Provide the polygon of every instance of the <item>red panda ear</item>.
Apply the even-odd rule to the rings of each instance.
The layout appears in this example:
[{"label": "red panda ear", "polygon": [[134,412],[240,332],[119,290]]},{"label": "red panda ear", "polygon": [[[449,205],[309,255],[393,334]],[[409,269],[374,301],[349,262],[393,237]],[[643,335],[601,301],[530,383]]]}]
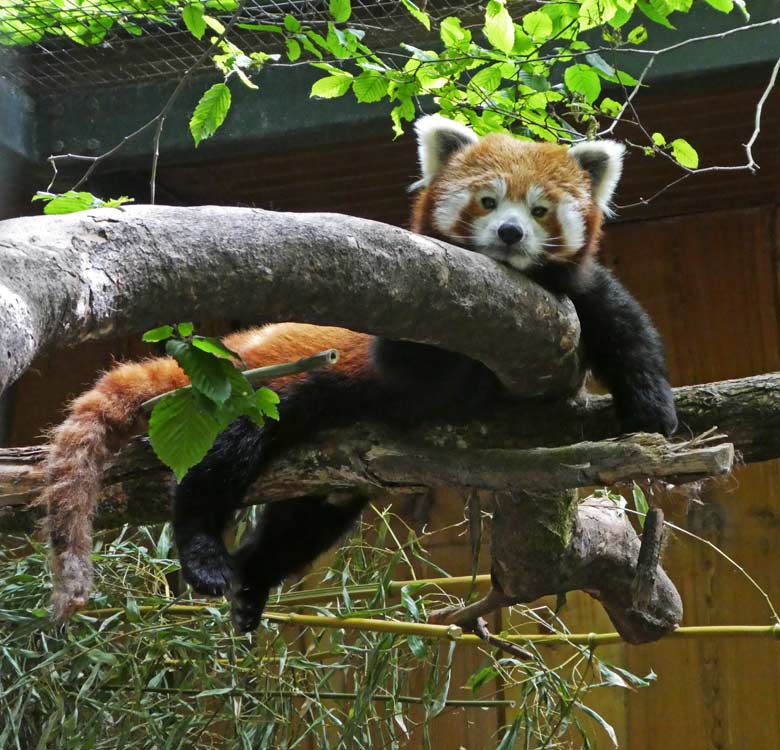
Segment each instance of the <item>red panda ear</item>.
[{"label": "red panda ear", "polygon": [[569,148],[569,154],[579,166],[590,175],[594,201],[607,214],[611,213],[609,205],[621,175],[625,148],[623,144],[613,140],[585,141]]},{"label": "red panda ear", "polygon": [[448,119],[440,115],[430,115],[418,119],[415,124],[418,142],[418,153],[422,174],[422,178],[411,187],[414,189],[427,186],[451,156],[458,151],[472,144],[477,142],[478,138],[474,132],[466,126]]}]

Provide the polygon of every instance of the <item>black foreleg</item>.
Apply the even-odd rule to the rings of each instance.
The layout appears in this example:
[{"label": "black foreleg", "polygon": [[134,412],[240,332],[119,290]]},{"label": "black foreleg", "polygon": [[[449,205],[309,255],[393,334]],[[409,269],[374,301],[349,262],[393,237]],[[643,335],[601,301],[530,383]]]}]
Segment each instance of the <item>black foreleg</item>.
[{"label": "black foreleg", "polygon": [[340,498],[332,504],[326,497],[312,496],[270,503],[263,508],[258,523],[234,554],[235,579],[232,597],[232,615],[237,629],[242,632],[249,632],[257,627],[271,589],[281,583],[288,577],[303,570],[321,554],[336,544],[351,528],[365,505],[366,499],[362,497]]},{"label": "black foreleg", "polygon": [[211,596],[219,596],[227,593],[231,585],[232,573],[230,558],[223,540],[223,535],[232,518],[233,513],[241,504],[246,491],[256,472],[254,468],[260,457],[260,442],[263,430],[245,418],[240,418],[223,433],[202,462],[188,472],[175,492],[173,510],[173,527],[184,579],[199,593]]},{"label": "black foreleg", "polygon": [[660,336],[649,317],[638,303],[607,269],[594,263],[588,274],[566,291],[574,303],[580,320],[585,352],[588,364],[598,378],[612,393],[621,428],[625,432],[645,431],[671,435],[677,429],[677,420],[673,396],[668,379],[665,354]]}]

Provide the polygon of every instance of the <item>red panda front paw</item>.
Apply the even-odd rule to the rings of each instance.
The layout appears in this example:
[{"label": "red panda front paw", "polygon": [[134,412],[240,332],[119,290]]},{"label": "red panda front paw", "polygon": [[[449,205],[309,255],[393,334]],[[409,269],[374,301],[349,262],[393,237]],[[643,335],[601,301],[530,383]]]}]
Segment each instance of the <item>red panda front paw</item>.
[{"label": "red panda front paw", "polygon": [[183,545],[179,552],[183,578],[197,593],[209,596],[217,597],[225,595],[230,589],[233,578],[233,571],[228,553],[221,539],[200,534],[193,537]]},{"label": "red panda front paw", "polygon": [[646,390],[639,393],[633,394],[631,398],[616,399],[615,404],[622,433],[646,432],[651,433],[658,433],[668,438],[674,434],[678,426],[678,421],[673,396],[669,386],[655,390]]}]

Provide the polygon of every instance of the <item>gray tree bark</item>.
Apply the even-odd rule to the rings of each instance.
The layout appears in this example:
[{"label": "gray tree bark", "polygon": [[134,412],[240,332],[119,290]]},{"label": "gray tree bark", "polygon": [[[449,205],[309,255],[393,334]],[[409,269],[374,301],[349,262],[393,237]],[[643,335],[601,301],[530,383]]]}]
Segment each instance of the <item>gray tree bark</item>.
[{"label": "gray tree bark", "polygon": [[63,215],[12,219],[0,223],[0,393],[24,372],[37,354],[47,348],[72,345],[86,339],[107,338],[185,319],[240,318],[258,323],[293,321],[335,326],[438,345],[481,361],[498,375],[508,390],[518,396],[561,395],[577,390],[582,374],[578,355],[579,325],[571,303],[554,297],[519,274],[468,251],[377,222],[333,214],[293,214],[245,208],[132,206]]}]

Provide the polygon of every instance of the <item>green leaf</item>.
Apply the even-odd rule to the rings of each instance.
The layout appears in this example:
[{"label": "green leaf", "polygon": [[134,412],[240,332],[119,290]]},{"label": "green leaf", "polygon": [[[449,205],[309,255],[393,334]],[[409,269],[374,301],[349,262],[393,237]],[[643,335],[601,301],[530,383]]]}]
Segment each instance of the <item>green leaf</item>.
[{"label": "green leaf", "polygon": [[279,413],[277,407],[280,401],[278,394],[272,390],[266,387],[262,387],[255,392],[255,403],[259,411],[265,416],[269,417],[278,421],[279,419]]},{"label": "green leaf", "polygon": [[484,667],[478,672],[471,675],[468,679],[466,685],[473,693],[477,692],[481,686],[489,680],[499,677],[499,673],[493,666],[489,665]]},{"label": "green leaf", "polygon": [[288,14],[284,19],[284,25],[287,30],[291,32],[300,32],[302,28],[301,23],[297,19],[292,16]]},{"label": "green leaf", "polygon": [[653,132],[651,137],[654,144],[659,147],[662,147],[666,145],[666,140],[664,136],[659,132]]},{"label": "green leaf", "polygon": [[367,70],[354,79],[353,86],[353,91],[358,101],[367,103],[380,101],[387,94],[388,84],[388,80],[373,72]]},{"label": "green leaf", "polygon": [[200,40],[203,36],[207,27],[204,17],[204,9],[202,5],[198,3],[193,3],[182,8],[182,18],[187,28],[196,39]]},{"label": "green leaf", "polygon": [[312,86],[310,96],[324,98],[336,98],[345,94],[349,89],[353,79],[352,75],[346,72],[341,72],[337,75],[331,75],[318,80]]},{"label": "green leaf", "polygon": [[635,508],[637,510],[640,527],[643,528],[646,516],[649,510],[649,506],[643,491],[635,481],[632,488],[632,492]]},{"label": "green leaf", "polygon": [[597,722],[606,733],[611,741],[614,748],[618,748],[619,746],[615,730],[602,716],[592,709],[584,704],[577,701],[573,704]]},{"label": "green leaf", "polygon": [[301,46],[297,40],[293,39],[287,39],[286,43],[288,59],[293,62],[299,59],[301,55]]},{"label": "green leaf", "polygon": [[552,21],[548,15],[541,11],[534,11],[527,14],[523,17],[522,24],[524,31],[537,42],[547,40],[551,36],[553,29],[553,25]]},{"label": "green leaf", "polygon": [[330,13],[336,23],[345,23],[350,17],[352,13],[352,9],[350,0],[330,0],[329,7]]},{"label": "green leaf", "polygon": [[61,195],[57,195],[40,191],[33,197],[32,201],[47,201],[43,212],[48,215],[59,215],[72,213],[102,206],[102,201],[88,192],[81,192],[69,191]]},{"label": "green leaf", "polygon": [[428,30],[430,30],[431,24],[430,17],[411,0],[401,0],[402,3],[407,11],[420,23]]},{"label": "green leaf", "polygon": [[231,93],[226,83],[216,83],[204,93],[195,109],[189,124],[190,130],[197,147],[201,141],[212,136],[223,123],[230,108],[231,102]]},{"label": "green leaf", "polygon": [[648,33],[646,27],[642,25],[639,25],[632,29],[627,36],[627,40],[629,44],[638,45],[644,43],[648,37]]},{"label": "green leaf", "polygon": [[485,35],[492,45],[506,54],[511,53],[514,43],[515,32],[513,22],[509,13],[501,0],[489,0],[486,10],[484,30]]},{"label": "green leaf", "polygon": [[515,748],[517,739],[522,726],[523,718],[522,713],[520,716],[516,717],[511,726],[503,737],[496,750],[511,750]]},{"label": "green leaf", "polygon": [[611,117],[614,117],[618,116],[622,109],[622,105],[618,102],[606,96],[600,103],[599,106],[602,112]]},{"label": "green leaf", "polygon": [[[200,350],[190,343],[174,339],[169,339],[166,344],[166,353],[174,358],[188,376],[194,388],[216,404],[223,405],[231,395],[231,384],[227,378],[223,363],[219,358]],[[224,362],[230,367],[230,363]]]},{"label": "green leaf", "polygon": [[195,698],[201,698],[227,694],[234,690],[232,686],[225,687],[205,690],[195,695]]},{"label": "green leaf", "polygon": [[483,68],[475,74],[470,83],[470,85],[489,94],[497,90],[501,84],[502,80],[501,66],[495,64]]},{"label": "green leaf", "polygon": [[600,26],[610,21],[615,15],[618,9],[617,4],[612,0],[583,0],[580,6],[579,17],[579,26],[580,30],[586,30]]},{"label": "green leaf", "polygon": [[599,95],[601,91],[601,82],[598,74],[590,65],[576,64],[568,67],[565,72],[564,78],[567,88],[572,92],[580,93],[585,97],[586,101],[592,104]]},{"label": "green leaf", "polygon": [[462,27],[461,19],[452,16],[444,19],[440,25],[440,36],[444,44],[449,47],[467,44],[471,41],[471,33]]},{"label": "green leaf", "polygon": [[225,26],[217,19],[207,15],[203,15],[203,19],[208,27],[218,34],[223,34],[225,31]]},{"label": "green leaf", "polygon": [[411,635],[407,637],[407,643],[414,656],[420,660],[426,659],[427,649],[424,640],[418,636]]},{"label": "green leaf", "polygon": [[220,426],[216,419],[203,408],[200,397],[195,391],[187,389],[166,395],[154,408],[149,420],[149,434],[150,442],[155,453],[162,462],[171,468],[179,483],[189,468],[200,462],[212,445],[219,431]]},{"label": "green leaf", "polygon": [[667,28],[674,30],[675,28],[668,20],[666,16],[657,12],[647,0],[637,0],[637,7],[639,7],[643,14],[652,21]]},{"label": "green leaf", "polygon": [[155,343],[169,339],[173,334],[173,327],[169,325],[165,325],[147,331],[143,334],[142,341],[149,343]]},{"label": "green leaf", "polygon": [[194,328],[193,324],[190,322],[185,322],[177,324],[177,331],[179,336],[183,337],[187,337],[192,335]]},{"label": "green leaf", "polygon": [[[235,359],[242,362],[240,355],[226,346],[219,338],[213,337],[205,337],[197,335],[192,338],[192,345],[197,348],[212,355],[225,359]],[[179,329],[181,333],[181,323]],[[188,335],[190,334],[180,334],[183,335]]]},{"label": "green leaf", "polygon": [[697,152],[685,139],[677,138],[670,143],[671,152],[673,157],[681,166],[692,169],[698,168],[699,164],[699,157]]},{"label": "green leaf", "polygon": [[719,11],[728,14],[733,10],[734,4],[733,0],[705,0],[709,5]]}]

